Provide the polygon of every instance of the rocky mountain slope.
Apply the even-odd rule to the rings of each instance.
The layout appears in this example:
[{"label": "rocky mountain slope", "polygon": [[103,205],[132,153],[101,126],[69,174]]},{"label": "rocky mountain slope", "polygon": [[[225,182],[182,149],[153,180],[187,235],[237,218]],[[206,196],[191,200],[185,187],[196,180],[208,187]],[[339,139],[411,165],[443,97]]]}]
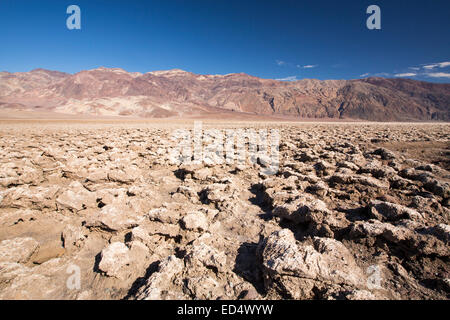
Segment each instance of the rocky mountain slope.
[{"label": "rocky mountain slope", "polygon": [[358,80],[329,80],[323,81],[307,79],[293,82],[285,82],[258,78],[243,73],[223,75],[200,75],[177,69],[144,73],[131,73],[119,68],[101,68],[70,74],[40,69],[22,73],[0,72],[0,108],[10,110],[32,110],[47,111],[77,115],[126,116],[148,118],[199,116],[212,116],[224,113],[236,114],[243,113],[265,116],[279,116],[295,118],[317,118],[356,119],[380,121],[403,121],[450,120],[450,84],[437,84],[404,79],[369,78]]}]

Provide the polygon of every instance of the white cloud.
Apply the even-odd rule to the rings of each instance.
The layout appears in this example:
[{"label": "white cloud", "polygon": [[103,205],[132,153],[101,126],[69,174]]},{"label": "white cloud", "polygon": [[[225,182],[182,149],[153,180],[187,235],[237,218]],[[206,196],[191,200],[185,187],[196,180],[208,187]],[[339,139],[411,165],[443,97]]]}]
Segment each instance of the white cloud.
[{"label": "white cloud", "polygon": [[415,73],[398,73],[400,74],[396,74],[393,76],[398,77],[412,77],[418,75]]},{"label": "white cloud", "polygon": [[277,79],[274,80],[281,81],[297,81],[297,79],[298,81],[297,76],[290,76],[288,77]]},{"label": "white cloud", "polygon": [[277,60],[275,61],[278,66],[295,67],[301,69],[309,69],[317,67],[319,65],[311,65],[313,64],[307,65],[302,65],[296,64],[289,62],[281,60]]},{"label": "white cloud", "polygon": [[367,73],[363,73],[365,74],[361,74],[360,77],[363,77],[361,78],[369,76],[371,74]]},{"label": "white cloud", "polygon": [[308,69],[317,67],[317,65],[307,65],[301,66],[297,65],[298,68]]},{"label": "white cloud", "polygon": [[438,67],[441,68],[445,68],[450,66],[450,62],[442,62],[438,63],[435,63],[427,65],[424,65],[423,68],[429,70],[431,70]]},{"label": "white cloud", "polygon": [[450,73],[439,72],[437,73],[427,73],[426,76],[436,78],[450,78]]}]

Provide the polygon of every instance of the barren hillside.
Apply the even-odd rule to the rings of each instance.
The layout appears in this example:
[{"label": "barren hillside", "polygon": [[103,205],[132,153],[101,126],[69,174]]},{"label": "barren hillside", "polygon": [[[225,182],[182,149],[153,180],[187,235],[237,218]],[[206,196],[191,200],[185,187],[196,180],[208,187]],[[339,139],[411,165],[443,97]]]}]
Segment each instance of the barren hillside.
[{"label": "barren hillside", "polygon": [[202,116],[212,116],[228,112],[239,114],[243,113],[264,116],[276,116],[289,117],[293,119],[308,118],[354,119],[380,121],[409,121],[450,120],[450,84],[438,84],[402,79],[369,78],[360,80],[328,80],[324,81],[307,79],[298,81],[286,82],[258,78],[246,74],[210,75],[200,75],[177,69],[144,73],[131,73],[118,68],[102,68],[70,74],[39,69],[23,73],[0,72],[0,107],[5,110],[18,111],[28,110],[76,115],[107,116],[125,116],[143,118],[156,118]]}]

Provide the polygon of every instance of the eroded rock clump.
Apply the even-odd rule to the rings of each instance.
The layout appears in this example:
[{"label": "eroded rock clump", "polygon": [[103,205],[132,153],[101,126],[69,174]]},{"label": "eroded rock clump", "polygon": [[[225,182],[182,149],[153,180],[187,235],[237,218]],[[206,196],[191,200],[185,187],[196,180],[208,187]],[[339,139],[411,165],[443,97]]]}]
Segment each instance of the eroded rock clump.
[{"label": "eroded rock clump", "polygon": [[23,126],[3,124],[1,128],[0,168],[0,298],[7,299],[448,299],[450,292],[449,244],[450,238],[450,177],[448,164],[450,129],[447,125],[341,124],[206,124],[219,130],[243,128],[277,128],[280,132],[280,164],[275,175],[265,174],[266,160],[234,164],[193,163],[171,164],[169,152],[176,142],[170,139],[171,132],[181,125],[193,129],[190,124],[126,123],[121,125],[87,124]]}]

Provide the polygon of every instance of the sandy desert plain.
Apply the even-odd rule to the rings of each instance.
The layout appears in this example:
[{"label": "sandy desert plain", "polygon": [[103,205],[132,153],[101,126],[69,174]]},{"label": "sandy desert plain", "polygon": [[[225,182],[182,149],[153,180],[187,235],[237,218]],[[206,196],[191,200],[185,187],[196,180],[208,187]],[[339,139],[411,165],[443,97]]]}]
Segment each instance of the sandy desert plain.
[{"label": "sandy desert plain", "polygon": [[181,128],[193,130],[193,120],[150,120],[146,121],[118,120],[41,120],[0,120],[0,299],[448,299],[450,294],[450,183],[450,125],[443,123],[294,122],[278,121],[203,120],[203,129],[276,128],[280,134],[278,171],[271,176],[264,173],[265,161],[241,164],[171,164],[169,150],[177,145],[169,139],[172,131]]}]

